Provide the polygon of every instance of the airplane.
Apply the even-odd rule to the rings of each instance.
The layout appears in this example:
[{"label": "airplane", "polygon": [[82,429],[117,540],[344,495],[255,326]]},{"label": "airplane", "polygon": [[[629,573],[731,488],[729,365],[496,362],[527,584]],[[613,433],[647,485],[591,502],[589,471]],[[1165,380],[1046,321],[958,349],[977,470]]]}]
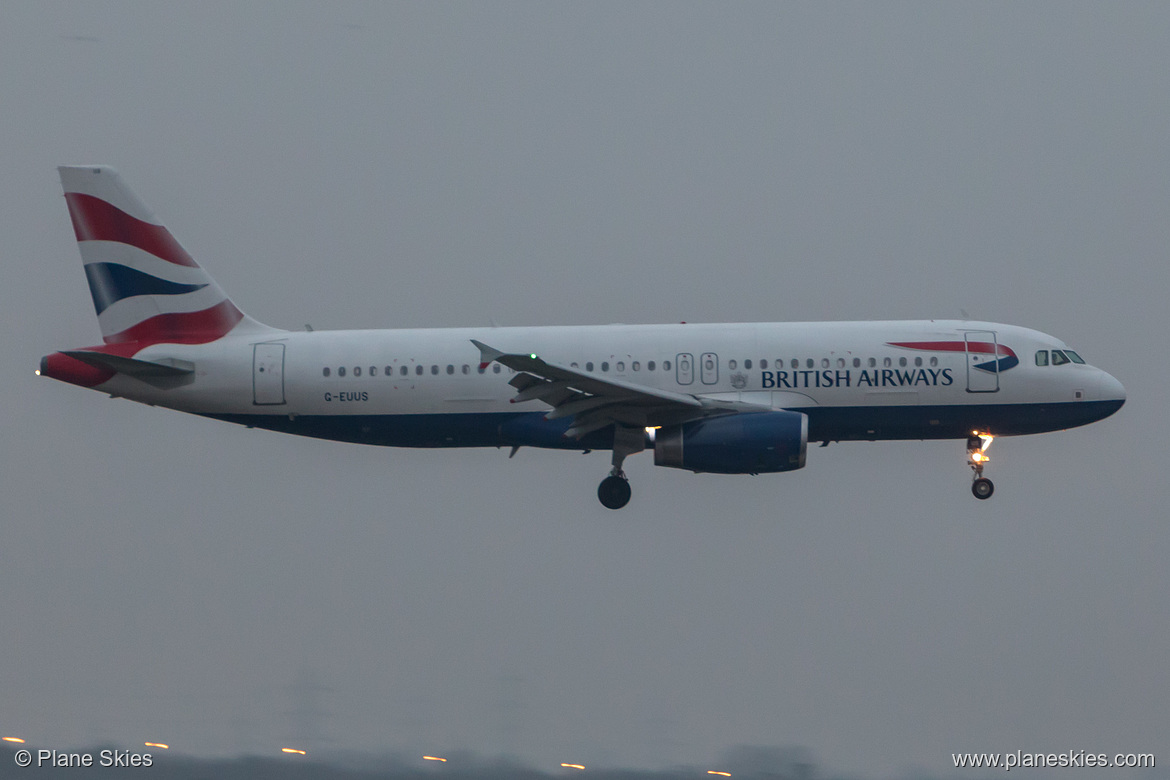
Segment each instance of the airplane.
[{"label": "airplane", "polygon": [[988,499],[995,487],[983,473],[994,437],[1042,433],[1089,424],[1114,414],[1127,399],[1122,383],[1053,337],[1025,327],[966,320],[626,325],[314,331],[287,331],[260,324],[237,306],[109,166],[62,166],[59,172],[104,343],[46,355],[38,374],[127,399],[257,428],[336,441],[398,447],[509,447],[527,447],[612,452],[610,471],[598,488],[599,501],[610,510],[625,507],[632,495],[623,460],[649,448],[658,466],[722,474],[778,473],[804,468],[809,442],[963,439],[975,498]]}]

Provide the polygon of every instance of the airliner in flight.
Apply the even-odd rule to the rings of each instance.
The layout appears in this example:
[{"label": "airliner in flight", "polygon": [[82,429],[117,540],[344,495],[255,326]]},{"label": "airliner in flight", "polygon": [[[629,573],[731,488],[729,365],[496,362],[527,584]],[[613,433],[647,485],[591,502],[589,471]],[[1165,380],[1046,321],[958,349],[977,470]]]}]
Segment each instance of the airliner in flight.
[{"label": "airliner in flight", "polygon": [[656,465],[701,472],[757,475],[803,468],[809,443],[855,440],[958,439],[965,442],[975,497],[988,499],[995,487],[983,474],[993,437],[1040,433],[1088,424],[1115,413],[1126,400],[1122,384],[1052,336],[1018,326],[962,320],[510,327],[290,332],[263,325],[241,311],[108,166],[69,166],[59,171],[104,343],[55,353],[42,358],[39,374],[120,397],[257,428],[345,442],[402,447],[527,447],[612,452],[611,470],[597,489],[601,504],[614,510],[627,505],[632,491],[622,467],[626,457],[650,448]]}]

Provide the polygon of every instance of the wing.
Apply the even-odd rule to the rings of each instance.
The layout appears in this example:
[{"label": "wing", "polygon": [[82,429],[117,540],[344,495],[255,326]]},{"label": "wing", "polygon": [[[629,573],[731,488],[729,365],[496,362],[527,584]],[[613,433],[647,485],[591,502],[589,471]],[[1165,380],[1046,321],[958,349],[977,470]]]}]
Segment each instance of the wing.
[{"label": "wing", "polygon": [[746,411],[759,411],[771,408],[745,403],[709,399],[600,376],[573,368],[546,362],[535,354],[504,353],[472,338],[481,355],[481,367],[497,362],[518,372],[509,382],[518,391],[512,403],[538,400],[553,408],[544,417],[549,420],[571,417],[571,424],[564,436],[577,439],[593,431],[614,425],[636,428],[672,425],[704,417]]}]

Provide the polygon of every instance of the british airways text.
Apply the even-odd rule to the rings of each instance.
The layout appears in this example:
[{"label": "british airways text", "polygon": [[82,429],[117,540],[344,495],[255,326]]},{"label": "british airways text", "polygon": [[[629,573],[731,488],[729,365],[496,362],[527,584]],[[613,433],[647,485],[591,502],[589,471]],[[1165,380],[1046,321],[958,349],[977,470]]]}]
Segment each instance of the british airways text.
[{"label": "british airways text", "polygon": [[782,388],[794,389],[798,388],[871,387],[946,386],[953,385],[952,368],[932,369],[925,368],[907,369],[892,369],[861,369],[855,377],[851,369],[835,370],[786,370],[761,372],[763,389]]}]

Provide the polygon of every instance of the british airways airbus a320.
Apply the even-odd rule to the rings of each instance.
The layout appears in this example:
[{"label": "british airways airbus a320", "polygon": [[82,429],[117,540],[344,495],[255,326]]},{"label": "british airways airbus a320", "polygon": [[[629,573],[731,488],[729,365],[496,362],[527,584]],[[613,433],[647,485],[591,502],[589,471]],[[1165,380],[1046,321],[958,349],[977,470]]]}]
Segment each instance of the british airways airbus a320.
[{"label": "british airways airbus a320", "polygon": [[612,469],[597,491],[603,505],[614,510],[627,504],[632,493],[622,467],[625,457],[652,448],[655,464],[698,472],[751,475],[803,468],[809,441],[963,439],[977,499],[987,499],[995,489],[983,472],[993,437],[1040,433],[1088,424],[1114,414],[1126,401],[1123,385],[1053,337],[1031,329],[987,322],[939,321],[640,325],[289,332],[265,326],[244,314],[108,166],[68,166],[59,169],[104,344],[50,354],[41,360],[40,375],[137,401],[273,431],[362,444],[407,447],[527,447],[612,451]]}]

